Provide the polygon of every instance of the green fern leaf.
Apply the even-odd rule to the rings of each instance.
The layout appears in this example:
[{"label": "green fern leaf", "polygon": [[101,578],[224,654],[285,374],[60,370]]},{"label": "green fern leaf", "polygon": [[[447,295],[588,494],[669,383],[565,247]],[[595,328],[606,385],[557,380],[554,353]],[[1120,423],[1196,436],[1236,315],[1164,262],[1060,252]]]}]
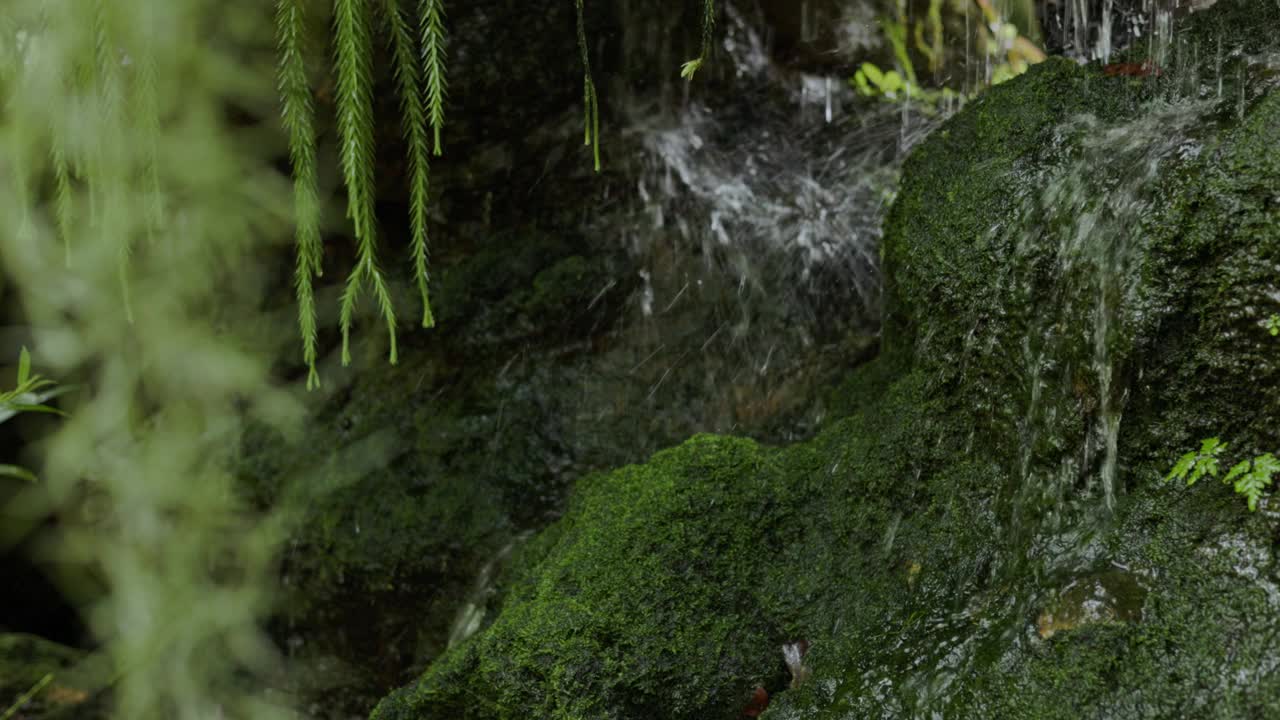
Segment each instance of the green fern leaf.
[{"label": "green fern leaf", "polygon": [[340,138],[340,159],[348,196],[348,216],[353,222],[357,239],[362,246],[366,244],[373,225],[374,185],[374,127],[372,101],[371,37],[367,5],[360,0],[336,0],[334,9],[337,83],[337,121]]},{"label": "green fern leaf", "polygon": [[437,156],[441,154],[441,132],[444,122],[444,106],[447,93],[447,79],[445,69],[445,54],[446,32],[444,21],[443,0],[420,0],[419,12],[421,25],[422,51],[425,69],[428,104],[431,125],[434,133],[434,151]]},{"label": "green fern leaf", "polygon": [[66,141],[60,129],[55,128],[51,146],[51,157],[54,173],[54,204],[56,225],[64,247],[64,261],[67,268],[71,267],[71,236],[73,232],[73,220],[74,212],[70,165],[66,152]]},{"label": "green fern leaf", "polygon": [[19,358],[19,363],[17,369],[17,386],[21,387],[29,382],[30,376],[30,354],[27,348],[23,346],[20,351]]},{"label": "green fern leaf", "polygon": [[1236,493],[1245,497],[1250,511],[1255,511],[1263,490],[1270,481],[1270,477],[1265,477],[1251,471],[1242,474],[1235,480],[1234,487]]},{"label": "green fern leaf", "polygon": [[[98,142],[90,150],[92,158],[87,179],[91,197],[97,197],[100,210],[95,219],[94,231],[116,245],[117,269],[126,319],[131,323],[134,319],[129,278],[129,263],[132,252],[131,235],[127,228],[128,219],[118,211],[129,203],[122,196],[132,180],[118,144]],[[105,0],[95,0],[91,11],[94,42],[94,59],[91,73],[96,105],[94,112],[102,132],[95,134],[95,139],[106,137],[122,137],[124,133],[125,94],[121,68],[119,24],[130,20],[117,16],[121,9]]]},{"label": "green fern leaf", "polygon": [[279,57],[278,82],[282,106],[283,123],[289,137],[290,158],[293,172],[294,207],[296,227],[294,284],[298,305],[298,319],[303,342],[303,358],[308,370],[307,389],[314,389],[320,384],[316,368],[317,352],[317,324],[312,277],[322,276],[322,244],[320,232],[320,207],[318,197],[314,119],[315,111],[305,67],[306,35],[303,0],[280,0],[277,4],[276,26]]},{"label": "green fern leaf", "polygon": [[397,82],[402,105],[403,131],[407,143],[410,177],[410,211],[411,245],[415,275],[423,307],[422,327],[433,327],[434,321],[430,306],[427,269],[427,217],[429,158],[426,115],[421,96],[421,73],[415,57],[412,35],[397,0],[384,0],[384,8],[389,26],[395,67],[393,73]]},{"label": "green fern leaf", "polygon": [[1164,479],[1165,482],[1185,479],[1195,464],[1198,455],[1195,451],[1187,453],[1180,457],[1171,470]]},{"label": "green fern leaf", "polygon": [[1250,511],[1255,511],[1264,490],[1271,485],[1274,473],[1280,472],[1280,462],[1272,454],[1268,453],[1252,459],[1243,461],[1235,465],[1223,479],[1224,483],[1233,484],[1236,493],[1246,498]]},{"label": "green fern leaf", "polygon": [[343,337],[343,364],[350,363],[349,338],[355,304],[364,276],[371,281],[392,341],[390,348],[390,361],[394,364],[397,360],[395,337],[395,319],[384,280],[376,261],[376,220],[374,216],[374,136],[372,104],[371,36],[367,5],[361,0],[335,0],[338,128],[341,142],[341,160],[348,197],[348,214],[353,223],[357,242],[357,260],[342,297],[340,312],[340,324]]},{"label": "green fern leaf", "polygon": [[1265,473],[1269,477],[1280,471],[1280,460],[1274,457],[1270,452],[1254,459],[1255,472]]},{"label": "green fern leaf", "polygon": [[1219,471],[1218,457],[1227,447],[1227,443],[1222,443],[1218,437],[1212,437],[1203,440],[1199,450],[1187,453],[1180,458],[1164,479],[1165,482],[1186,479],[1187,485],[1192,485],[1202,478],[1207,475],[1216,477]]},{"label": "green fern leaf", "polygon": [[8,464],[0,464],[0,477],[9,477],[25,481],[31,483],[37,483],[38,479],[33,473],[26,469],[19,466]]}]

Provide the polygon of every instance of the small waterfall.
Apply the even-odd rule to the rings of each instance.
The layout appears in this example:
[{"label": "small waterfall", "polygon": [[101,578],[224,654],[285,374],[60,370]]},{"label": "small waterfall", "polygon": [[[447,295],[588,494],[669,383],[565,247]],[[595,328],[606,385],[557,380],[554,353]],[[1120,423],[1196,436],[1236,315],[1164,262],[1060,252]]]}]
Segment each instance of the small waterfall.
[{"label": "small waterfall", "polygon": [[[994,570],[994,588],[1025,587],[1017,596],[1000,590],[969,596],[920,620],[914,633],[886,651],[895,661],[859,672],[832,693],[833,702],[871,711],[870,717],[948,718],[955,685],[979,660],[1009,653],[1053,632],[1054,615],[1036,614],[1047,598],[1109,582],[1142,593],[1135,580],[1108,559],[1103,541],[1121,493],[1118,451],[1128,393],[1130,339],[1143,322],[1139,266],[1145,250],[1142,224],[1160,201],[1155,186],[1164,164],[1194,158],[1202,149],[1195,136],[1214,104],[1203,100],[1160,101],[1138,119],[1114,125],[1092,116],[1075,117],[1062,124],[1046,153],[1044,174],[1027,178],[1015,214],[992,227],[993,246],[1014,249],[1003,283],[1009,308],[1035,308],[1018,340],[973,330],[971,353],[986,355],[982,363],[1006,368],[1020,379],[1024,394],[1009,407],[1011,428],[1021,446],[1008,490],[1010,515],[999,543],[1010,550],[1009,563]],[[1059,163],[1049,159],[1066,146],[1074,149]],[[1027,620],[1044,616],[1044,629]]]},{"label": "small waterfall", "polygon": [[1167,58],[1166,54],[1171,42],[1174,14],[1201,10],[1213,5],[1213,0],[1093,0],[1048,0],[1042,13],[1047,49],[1081,61],[1098,60],[1108,64],[1116,52],[1139,43],[1147,43],[1148,61],[1160,66]]},{"label": "small waterfall", "polygon": [[[1025,283],[1021,299],[1042,310],[1028,328],[1023,351],[1029,396],[1022,426],[1024,449],[1021,472],[1023,502],[1038,507],[1030,514],[1057,517],[1073,494],[1072,479],[1084,479],[1084,490],[1109,512],[1116,499],[1117,445],[1127,392],[1124,380],[1125,340],[1136,325],[1138,275],[1135,268],[1142,251],[1142,224],[1156,201],[1151,188],[1161,166],[1169,160],[1193,158],[1200,150],[1192,132],[1211,108],[1209,103],[1181,100],[1159,104],[1134,122],[1111,128],[1092,116],[1076,118],[1058,130],[1059,143],[1074,139],[1082,147],[1079,158],[1047,180],[1041,191],[1025,200],[1023,234],[1015,241],[1024,274],[1036,273],[1034,264],[1044,241],[1057,243],[1052,288],[1046,293],[1034,289],[1025,277],[1015,281]],[[1033,457],[1040,440],[1048,435],[1059,436],[1072,426],[1069,419],[1057,415],[1077,409],[1087,418],[1081,449],[1055,460]],[[1052,403],[1043,402],[1046,390],[1052,395]]]}]

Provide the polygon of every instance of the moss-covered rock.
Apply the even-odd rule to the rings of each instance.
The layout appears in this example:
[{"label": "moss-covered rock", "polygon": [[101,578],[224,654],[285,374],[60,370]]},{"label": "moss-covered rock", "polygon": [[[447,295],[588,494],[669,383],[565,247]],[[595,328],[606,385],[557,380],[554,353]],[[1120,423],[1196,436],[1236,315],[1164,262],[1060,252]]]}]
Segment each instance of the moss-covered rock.
[{"label": "moss-covered rock", "polygon": [[[1275,343],[1262,322],[1280,303],[1280,92],[1274,88],[1274,41],[1255,27],[1280,20],[1280,10],[1268,3],[1226,0],[1195,17],[1179,36],[1185,50],[1223,43],[1230,88],[1219,96],[1208,64],[1138,81],[1055,60],[992,90],[952,119],[914,153],[886,230],[889,312],[882,355],[833,394],[851,413],[808,443],[773,449],[740,439],[700,436],[649,461],[580,482],[567,516],[528,545],[507,576],[500,614],[486,629],[433,664],[420,680],[382,701],[374,718],[735,718],[760,685],[775,697],[766,717],[1267,717],[1280,705],[1280,649],[1270,640],[1280,627],[1280,576],[1274,559],[1275,515],[1269,503],[1252,515],[1229,489],[1208,481],[1186,489],[1159,483],[1174,459],[1205,434],[1220,433],[1244,456],[1276,449],[1280,392]],[[792,689],[782,645],[807,640],[807,679]]]}]

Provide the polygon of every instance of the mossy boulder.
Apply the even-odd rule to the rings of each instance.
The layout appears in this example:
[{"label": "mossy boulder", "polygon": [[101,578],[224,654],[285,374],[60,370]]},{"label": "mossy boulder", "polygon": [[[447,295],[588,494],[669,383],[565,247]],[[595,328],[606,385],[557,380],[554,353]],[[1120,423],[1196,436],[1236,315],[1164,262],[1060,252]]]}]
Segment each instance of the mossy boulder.
[{"label": "mossy boulder", "polygon": [[[774,697],[765,717],[1267,717],[1280,705],[1280,649],[1270,640],[1280,628],[1280,570],[1274,558],[1277,517],[1270,501],[1252,515],[1230,489],[1206,480],[1189,489],[1160,483],[1172,462],[1206,433],[1222,433],[1245,456],[1277,448],[1280,368],[1264,318],[1280,306],[1280,91],[1275,89],[1274,40],[1256,29],[1280,21],[1274,4],[1227,0],[1192,18],[1177,37],[1185,52],[1224,43],[1221,96],[1207,65],[1149,78],[1109,77],[1098,67],[1051,61],[987,93],[931,135],[911,159],[885,234],[889,303],[883,354],[834,393],[849,413],[808,442],[777,449],[742,439],[701,435],[642,464],[580,481],[565,517],[525,546],[505,576],[496,620],[380,704],[373,718],[737,718],[756,700],[758,685]],[[795,688],[781,648],[803,639],[810,648]]]}]

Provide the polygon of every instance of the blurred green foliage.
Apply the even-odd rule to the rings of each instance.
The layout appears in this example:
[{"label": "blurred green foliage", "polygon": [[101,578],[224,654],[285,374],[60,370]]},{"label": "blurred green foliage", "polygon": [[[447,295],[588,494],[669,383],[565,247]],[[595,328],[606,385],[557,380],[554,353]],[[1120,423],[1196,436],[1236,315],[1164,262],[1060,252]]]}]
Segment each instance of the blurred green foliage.
[{"label": "blurred green foliage", "polygon": [[110,700],[120,718],[282,718],[285,704],[265,691],[281,660],[260,628],[271,602],[280,519],[255,513],[238,495],[231,470],[236,436],[248,416],[285,428],[299,416],[295,399],[267,381],[271,330],[262,321],[270,265],[261,261],[266,247],[287,242],[292,222],[288,180],[273,164],[282,142],[246,142],[245,117],[276,116],[275,57],[255,50],[273,45],[261,3],[244,0],[13,0],[0,8],[0,218],[0,268],[33,344],[20,363],[18,395],[8,395],[9,408],[32,409],[53,387],[30,371],[32,365],[81,389],[61,404],[67,415],[40,444],[39,483],[21,483],[2,508],[4,536],[27,532],[26,546],[40,549],[36,561],[80,604],[99,651],[115,669]]},{"label": "blurred green foliage", "polygon": [[[992,5],[989,0],[936,0],[931,0],[923,19],[911,19],[906,0],[898,0],[895,16],[881,20],[882,31],[894,55],[895,69],[883,69],[871,62],[863,62],[850,82],[861,95],[897,102],[913,102],[929,113],[957,107],[985,87],[1003,82],[1024,72],[1032,65],[1043,60],[1046,55],[1027,37],[1036,35],[1034,8],[1014,8],[1023,12],[1013,15]],[[960,88],[921,82],[913,56],[924,59],[928,72],[936,79],[948,65],[948,58],[963,49],[967,65],[970,41],[974,46],[983,75],[973,80],[966,76]],[[959,40],[952,35],[949,46],[944,40],[947,22],[961,17],[965,29]],[[1027,18],[1028,27],[1021,32],[1011,17]]]}]

